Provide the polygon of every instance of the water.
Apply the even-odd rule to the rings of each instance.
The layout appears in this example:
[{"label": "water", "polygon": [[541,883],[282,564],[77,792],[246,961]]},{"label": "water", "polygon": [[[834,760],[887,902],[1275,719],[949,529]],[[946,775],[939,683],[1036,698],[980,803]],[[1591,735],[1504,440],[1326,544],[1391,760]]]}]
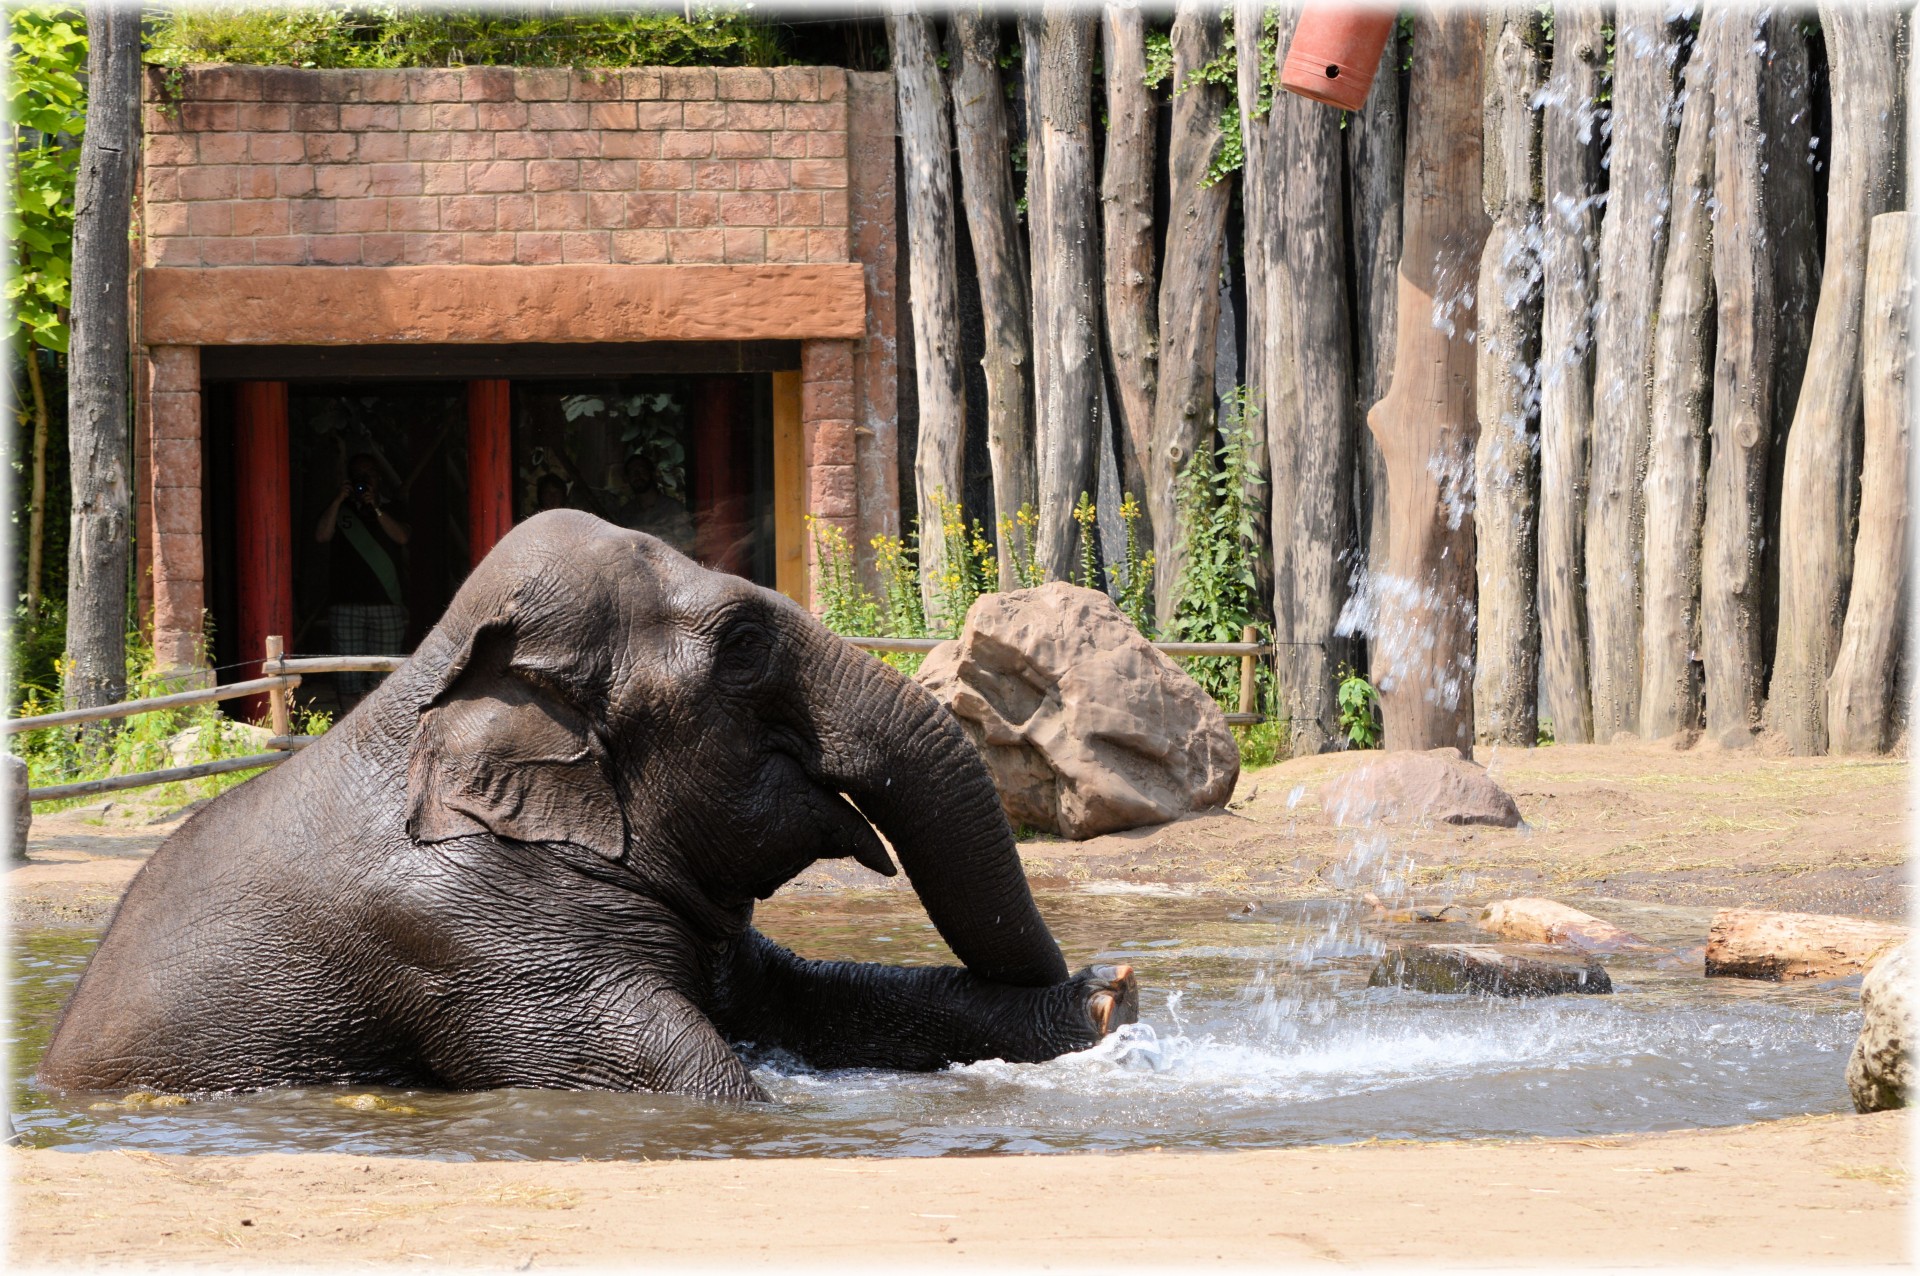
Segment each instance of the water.
[{"label": "water", "polygon": [[[196,1098],[182,1106],[125,1108],[111,1095],[55,1095],[34,1088],[30,1071],[96,937],[59,931],[17,935],[13,953],[13,1126],[30,1145],[171,1152],[329,1151],[458,1159],[902,1155],[1176,1148],[1254,1148],[1365,1139],[1588,1135],[1741,1123],[1794,1114],[1849,1110],[1842,1071],[1859,1023],[1856,984],[1775,987],[1699,978],[1699,955],[1608,957],[1615,995],[1507,1001],[1366,987],[1367,974],[1388,938],[1484,939],[1476,930],[1442,923],[1377,927],[1354,905],[1318,902],[1247,907],[1218,897],[1081,893],[1044,895],[1041,903],[1072,962],[1130,961],[1143,979],[1142,1021],[1092,1050],[1036,1066],[986,1062],[933,1074],[810,1071],[786,1059],[756,1059],[756,1074],[777,1102],[737,1109],[663,1096],[515,1090],[472,1094],[318,1088]],[[807,955],[905,963],[951,960],[910,895],[777,900],[761,910],[762,927]],[[1680,944],[1705,935],[1705,914],[1592,906],[1655,940]]]}]

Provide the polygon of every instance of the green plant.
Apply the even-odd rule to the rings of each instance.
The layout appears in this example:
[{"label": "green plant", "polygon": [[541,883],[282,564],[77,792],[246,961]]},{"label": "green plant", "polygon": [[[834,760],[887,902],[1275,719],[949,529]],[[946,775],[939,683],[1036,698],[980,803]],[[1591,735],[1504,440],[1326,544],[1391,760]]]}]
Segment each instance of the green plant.
[{"label": "green plant", "polygon": [[46,7],[12,9],[8,50],[9,173],[13,215],[8,221],[9,267],[5,336],[23,335],[28,342],[59,352],[67,350],[74,198],[78,159],[78,139],[84,128],[86,105],[85,73],[87,46],[83,23],[75,12]]},{"label": "green plant", "polygon": [[1382,733],[1378,712],[1379,693],[1367,679],[1348,666],[1342,666],[1337,675],[1336,701],[1339,727],[1346,735],[1349,747],[1368,749],[1379,747]]},{"label": "green plant", "polygon": [[[255,733],[225,715],[215,703],[137,714],[96,730],[50,727],[24,732],[11,738],[10,749],[28,765],[30,787],[35,787],[157,770],[258,753]],[[137,789],[141,802],[167,808],[213,796],[256,774],[249,769]],[[180,679],[161,675],[146,636],[137,631],[128,636],[128,700],[183,690]],[[60,687],[27,688],[17,716],[36,716],[57,711],[61,704]],[[331,724],[326,715],[307,710],[298,720],[304,733],[317,734]],[[97,800],[85,797],[36,804],[41,810],[56,810]],[[56,685],[67,669],[64,658],[55,659]]]},{"label": "green plant", "polygon": [[1272,765],[1288,755],[1289,730],[1286,722],[1270,715],[1265,721],[1234,729],[1241,756],[1242,771],[1257,769]]},{"label": "green plant", "polygon": [[1087,492],[1083,491],[1070,515],[1078,526],[1079,544],[1079,577],[1076,583],[1085,588],[1096,589],[1101,588],[1097,547],[1097,509]]},{"label": "green plant", "polygon": [[942,637],[957,636],[974,601],[982,594],[996,590],[998,574],[994,544],[986,539],[978,519],[968,527],[958,500],[949,500],[944,490],[936,490],[931,498],[939,516],[943,558],[941,574],[933,581],[930,622],[934,633]]},{"label": "green plant", "polygon": [[[1225,15],[1222,51],[1204,64],[1191,70],[1174,91],[1178,95],[1204,83],[1227,88],[1227,101],[1220,114],[1221,141],[1210,162],[1201,186],[1211,187],[1243,168],[1245,160],[1243,119],[1238,94],[1238,61],[1247,42],[1237,30],[1231,12]],[[1278,34],[1278,14],[1271,10],[1265,11],[1260,31],[1251,43],[1260,68],[1260,81],[1255,98],[1253,114],[1256,121],[1269,113],[1278,84],[1279,59],[1276,53]],[[1151,30],[1146,34],[1145,83],[1150,90],[1168,82],[1175,72],[1170,34]]]},{"label": "green plant", "polygon": [[323,3],[275,8],[235,5],[183,6],[163,11],[149,33],[147,61],[168,66],[213,62],[328,68],[439,67],[470,65],[602,67],[705,65],[775,65],[782,56],[774,26],[741,7],[694,5],[629,10],[585,8],[562,12],[547,8],[449,9],[422,4],[359,6]]},{"label": "green plant", "polygon": [[852,546],[844,532],[836,525],[822,522],[809,513],[805,520],[811,536],[815,558],[814,597],[820,609],[820,620],[834,633],[849,636],[877,636],[883,628],[881,605],[860,579]]},{"label": "green plant", "polygon": [[1142,635],[1151,638],[1154,632],[1155,620],[1153,609],[1152,584],[1156,558],[1152,551],[1144,548],[1139,533],[1140,507],[1132,492],[1123,498],[1119,513],[1125,530],[1124,577],[1119,584],[1118,605]]},{"label": "green plant", "polygon": [[[1171,634],[1180,641],[1238,641],[1257,615],[1255,562],[1261,550],[1249,495],[1265,483],[1254,470],[1248,421],[1259,410],[1245,386],[1224,397],[1219,447],[1202,446],[1180,474],[1176,504],[1185,532],[1186,563],[1177,586]],[[1192,657],[1187,660],[1188,671],[1222,706],[1237,707],[1239,659],[1233,657]]]},{"label": "green plant", "polygon": [[1011,557],[1014,578],[1017,588],[1035,588],[1045,583],[1045,574],[1036,559],[1037,545],[1038,513],[1029,502],[1022,505],[1013,516],[1002,515],[998,521],[1002,547],[1006,547]]}]

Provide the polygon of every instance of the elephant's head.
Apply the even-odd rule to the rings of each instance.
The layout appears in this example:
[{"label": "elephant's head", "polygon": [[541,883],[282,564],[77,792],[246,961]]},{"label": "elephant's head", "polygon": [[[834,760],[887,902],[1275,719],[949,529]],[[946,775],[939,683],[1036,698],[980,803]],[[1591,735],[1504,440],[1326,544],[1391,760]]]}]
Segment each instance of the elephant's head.
[{"label": "elephant's head", "polygon": [[574,511],[551,511],[520,524],[475,571],[415,660],[438,673],[421,694],[408,774],[408,831],[417,842],[434,843],[484,832],[578,856],[667,899],[737,910],[768,895],[817,858],[849,856],[884,874],[895,870],[873,826],[883,831],[942,936],[974,974],[1005,983],[1043,985],[1066,979],[1066,965],[1032,901],[1003,810],[983,764],[949,713],[915,682],[842,642],[792,601],[741,579],[703,569],[656,540]]}]

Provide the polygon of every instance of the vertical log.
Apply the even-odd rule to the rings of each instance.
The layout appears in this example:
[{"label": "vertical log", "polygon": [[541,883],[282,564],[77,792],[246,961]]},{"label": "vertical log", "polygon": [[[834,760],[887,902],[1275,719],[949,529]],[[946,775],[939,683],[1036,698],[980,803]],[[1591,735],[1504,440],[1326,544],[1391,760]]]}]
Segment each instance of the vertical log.
[{"label": "vertical log", "polygon": [[901,144],[905,170],[909,273],[919,412],[915,470],[920,537],[920,566],[923,597],[931,615],[934,582],[945,568],[939,501],[959,502],[963,495],[966,428],[951,177],[952,145],[939,70],[935,64],[929,19],[916,13],[895,9],[887,18],[899,103]]},{"label": "vertical log", "polygon": [[1466,506],[1476,432],[1473,283],[1488,226],[1481,187],[1482,20],[1468,11],[1427,5],[1417,9],[1409,108],[1402,254],[1398,274],[1398,323],[1391,388],[1367,417],[1386,466],[1390,527],[1387,562],[1374,580],[1378,617],[1373,641],[1386,744],[1393,748],[1463,747],[1471,743],[1471,672],[1473,652],[1473,530]]},{"label": "vertical log", "polygon": [[1595,321],[1595,386],[1586,534],[1586,589],[1593,738],[1602,743],[1638,730],[1642,493],[1651,408],[1652,326],[1666,249],[1674,136],[1673,106],[1680,53],[1680,25],[1665,8],[1639,3],[1620,5],[1616,18],[1611,180],[1600,245],[1599,305]]},{"label": "vertical log", "polygon": [[[996,517],[1005,520],[1036,499],[1033,447],[1026,263],[1018,232],[1011,169],[1011,145],[999,65],[999,30],[996,16],[963,8],[954,11],[953,28],[958,53],[952,95],[965,212],[980,288],[984,325],[988,447],[992,469]],[[1012,539],[997,535],[1000,589],[1017,589]]]},{"label": "vertical log", "polygon": [[1864,298],[1863,347],[1864,444],[1858,538],[1854,544],[1852,584],[1840,648],[1829,683],[1829,748],[1832,753],[1884,752],[1891,740],[1895,694],[1902,681],[1908,600],[1907,556],[1911,410],[1911,313],[1913,284],[1910,266],[1909,213],[1881,213],[1872,221]]},{"label": "vertical log", "polygon": [[45,535],[46,465],[50,431],[50,415],[40,363],[39,349],[29,340],[26,345],[25,360],[32,403],[33,428],[30,469],[28,553],[24,593],[29,617],[37,619],[41,600]]},{"label": "vertical log", "polygon": [[1712,268],[1712,207],[1714,178],[1715,50],[1703,39],[1687,64],[1672,182],[1673,214],[1656,321],[1649,450],[1645,487],[1640,734],[1645,738],[1692,737],[1702,723],[1702,689],[1698,661],[1701,552],[1715,326]]},{"label": "vertical log", "polygon": [[1037,561],[1049,579],[1067,579],[1076,566],[1077,538],[1071,511],[1080,494],[1094,489],[1095,443],[1099,430],[1099,249],[1092,139],[1093,18],[1066,5],[1051,5],[1021,20],[1030,85],[1028,182],[1036,410],[1035,424],[1039,525]]},{"label": "vertical log", "polygon": [[1226,182],[1204,185],[1207,172],[1219,156],[1224,137],[1220,120],[1232,97],[1223,85],[1187,81],[1190,74],[1216,57],[1224,46],[1224,25],[1217,7],[1206,0],[1181,0],[1172,29],[1174,100],[1169,139],[1169,220],[1158,304],[1161,351],[1147,462],[1147,504],[1153,526],[1156,561],[1155,591],[1158,617],[1163,628],[1171,621],[1185,564],[1185,528],[1176,511],[1178,475],[1208,438],[1214,423],[1215,340],[1219,313],[1219,280],[1231,187]]},{"label": "vertical log", "polygon": [[1806,366],[1785,446],[1780,517],[1779,622],[1768,708],[1769,720],[1795,755],[1824,754],[1827,746],[1827,681],[1840,643],[1851,572],[1851,527],[1859,485],[1861,413],[1861,318],[1869,229],[1872,218],[1904,201],[1904,11],[1830,3],[1819,8],[1830,60],[1833,132],[1829,160],[1827,234],[1821,287]]},{"label": "vertical log", "polygon": [[1278,42],[1266,26],[1271,16],[1258,0],[1237,0],[1233,10],[1236,50],[1236,86],[1243,150],[1241,177],[1241,249],[1245,323],[1241,348],[1245,351],[1239,379],[1247,391],[1250,408],[1246,415],[1248,485],[1242,495],[1249,518],[1248,539],[1262,550],[1252,565],[1256,598],[1272,599],[1275,578],[1272,545],[1270,419],[1264,370],[1273,236],[1271,207],[1275,198],[1268,163],[1272,119],[1271,100],[1278,73]]},{"label": "vertical log", "polygon": [[1501,6],[1486,13],[1484,201],[1493,223],[1480,258],[1476,396],[1480,431],[1475,460],[1475,509],[1478,631],[1474,683],[1475,740],[1529,747],[1537,743],[1539,643],[1536,579],[1538,380],[1541,310],[1540,94],[1543,76],[1540,11],[1530,6]]},{"label": "vertical log", "polygon": [[1810,335],[1811,301],[1819,274],[1814,218],[1809,55],[1797,13],[1724,4],[1707,7],[1702,38],[1716,56],[1715,201],[1713,264],[1717,314],[1705,523],[1702,544],[1701,621],[1707,736],[1728,747],[1750,744],[1759,726],[1765,688],[1766,631],[1769,613],[1767,510],[1775,453],[1793,406]]},{"label": "vertical log", "polygon": [[1156,314],[1158,275],[1154,220],[1155,141],[1157,113],[1146,83],[1143,15],[1135,3],[1107,5],[1102,22],[1102,54],[1105,77],[1107,128],[1101,181],[1105,293],[1105,327],[1111,405],[1120,425],[1122,486],[1139,496],[1147,490],[1145,464],[1157,378]]},{"label": "vertical log", "polygon": [[71,497],[66,640],[69,667],[63,680],[68,708],[96,707],[125,698],[127,605],[133,551],[130,418],[129,230],[137,141],[140,10],[107,3],[86,4],[90,98],[77,175],[72,263],[68,417]]},{"label": "vertical log", "polygon": [[[1401,99],[1400,66],[1407,49],[1397,27],[1388,41],[1364,110],[1348,116],[1345,130],[1352,271],[1354,280],[1356,403],[1359,417],[1386,393],[1393,361],[1397,295],[1396,279],[1401,247],[1401,212],[1404,163],[1404,105]],[[1356,506],[1363,560],[1370,568],[1385,562],[1388,527],[1384,468],[1378,446],[1370,433],[1362,430],[1356,462],[1358,499]]]},{"label": "vertical log", "polygon": [[1289,91],[1274,99],[1264,160],[1271,237],[1267,246],[1269,281],[1265,336],[1268,440],[1272,485],[1268,494],[1274,551],[1275,678],[1279,712],[1288,722],[1289,751],[1298,756],[1323,751],[1338,741],[1335,672],[1347,660],[1349,641],[1337,633],[1352,571],[1352,491],[1357,422],[1342,183],[1342,146],[1340,112]]},{"label": "vertical log", "polygon": [[1603,202],[1605,108],[1597,101],[1606,72],[1605,11],[1595,3],[1574,3],[1555,6],[1554,55],[1542,109],[1542,187],[1543,197],[1538,574],[1540,626],[1540,704],[1558,742],[1583,743],[1592,739],[1585,602],[1585,518],[1593,405],[1594,365],[1592,326],[1597,297],[1597,252]]}]

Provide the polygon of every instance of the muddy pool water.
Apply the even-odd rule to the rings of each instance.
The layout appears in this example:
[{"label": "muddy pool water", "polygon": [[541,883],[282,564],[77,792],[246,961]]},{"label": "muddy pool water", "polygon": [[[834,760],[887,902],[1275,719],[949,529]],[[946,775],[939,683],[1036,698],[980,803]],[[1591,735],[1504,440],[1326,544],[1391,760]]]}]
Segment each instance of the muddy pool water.
[{"label": "muddy pool water", "polygon": [[[13,942],[10,1113],[15,1140],[32,1146],[212,1153],[320,1151],[461,1159],[908,1155],[1168,1148],[1253,1148],[1381,1138],[1590,1135],[1733,1124],[1803,1113],[1848,1111],[1843,1065],[1859,1026],[1857,981],[1785,987],[1702,978],[1698,947],[1710,913],[1590,900],[1584,906],[1675,949],[1670,956],[1607,957],[1614,994],[1512,1000],[1367,987],[1367,974],[1392,939],[1485,940],[1474,928],[1441,923],[1380,927],[1344,900],[1269,904],[1098,888],[1039,897],[1071,964],[1130,961],[1143,981],[1141,1021],[1092,1050],[1036,1066],[987,1062],[931,1074],[811,1071],[783,1059],[759,1059],[756,1073],[777,1102],[736,1109],[661,1096],[516,1090],[481,1093],[312,1088],[200,1098],[175,1106],[126,1108],[114,1096],[41,1091],[31,1078],[56,1014],[98,938],[70,931],[15,934]],[[779,898],[760,909],[760,927],[805,956],[905,963],[953,961],[910,894],[877,893]]]}]

